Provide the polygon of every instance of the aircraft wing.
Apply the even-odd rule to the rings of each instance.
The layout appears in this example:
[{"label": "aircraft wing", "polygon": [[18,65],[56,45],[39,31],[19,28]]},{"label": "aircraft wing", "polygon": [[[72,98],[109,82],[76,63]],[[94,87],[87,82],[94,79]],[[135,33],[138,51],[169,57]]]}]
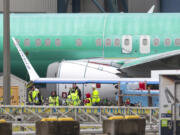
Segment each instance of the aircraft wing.
[{"label": "aircraft wing", "polygon": [[175,51],[171,51],[163,53],[152,55],[148,56],[135,59],[127,61],[121,66],[121,70],[122,69],[138,65],[146,63],[155,61],[165,59],[172,57],[174,57],[180,55],[180,50],[173,50]]},{"label": "aircraft wing", "polygon": [[[156,54],[148,56],[138,58],[131,60],[125,61],[123,64],[118,62],[116,63],[121,65],[119,69],[119,70],[131,73],[133,74],[135,71],[135,77],[137,74],[138,78],[140,76],[138,75],[143,76],[143,74],[149,74],[150,76],[150,71],[153,70],[161,70],[176,69],[180,69],[180,50],[172,50],[174,51],[170,51],[163,53]],[[142,75],[139,74],[143,73],[142,74]]]}]

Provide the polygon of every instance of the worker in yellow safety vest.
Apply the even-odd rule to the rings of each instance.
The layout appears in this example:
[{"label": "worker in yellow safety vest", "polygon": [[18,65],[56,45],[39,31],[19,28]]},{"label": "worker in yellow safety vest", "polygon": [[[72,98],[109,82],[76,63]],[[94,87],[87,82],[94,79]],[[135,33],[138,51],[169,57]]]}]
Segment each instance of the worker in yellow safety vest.
[{"label": "worker in yellow safety vest", "polygon": [[31,105],[33,104],[33,100],[32,95],[33,91],[31,90],[29,90],[28,95],[28,104]]},{"label": "worker in yellow safety vest", "polygon": [[87,106],[92,106],[91,95],[92,94],[88,93],[86,95],[86,99],[84,101],[84,105]]},{"label": "worker in yellow safety vest", "polygon": [[28,92],[28,103],[29,105],[33,105],[33,102],[32,93],[34,89],[33,88],[33,84],[34,83],[30,82],[26,85],[26,88]]},{"label": "worker in yellow safety vest", "polygon": [[95,85],[92,85],[92,91],[93,89],[92,96],[92,105],[95,106],[99,105],[100,99],[99,95],[99,91],[97,90]]},{"label": "worker in yellow safety vest", "polygon": [[49,106],[59,106],[59,96],[57,96],[56,91],[52,91],[51,93],[51,97],[50,95],[48,102],[49,100]]},{"label": "worker in yellow safety vest", "polygon": [[41,95],[39,91],[40,90],[34,87],[36,86],[33,86],[32,97],[34,106],[35,105],[41,105],[42,103],[42,99]]},{"label": "worker in yellow safety vest", "polygon": [[79,97],[77,93],[76,93],[74,89],[72,90],[70,96],[69,94],[66,101],[67,103],[67,105],[76,106],[78,106],[80,103]]},{"label": "worker in yellow safety vest", "polygon": [[78,95],[80,100],[81,100],[81,91],[78,86],[74,83],[72,86],[72,89],[71,87],[68,94],[69,96],[72,92],[72,90],[75,90],[76,94]]}]

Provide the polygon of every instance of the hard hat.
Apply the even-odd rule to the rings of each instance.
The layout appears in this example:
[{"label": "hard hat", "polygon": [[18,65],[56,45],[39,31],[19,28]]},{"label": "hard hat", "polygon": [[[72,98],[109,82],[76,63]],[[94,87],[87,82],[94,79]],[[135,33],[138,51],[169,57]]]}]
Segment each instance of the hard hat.
[{"label": "hard hat", "polygon": [[35,88],[35,91],[39,92],[39,89]]},{"label": "hard hat", "polygon": [[95,84],[92,84],[92,88],[96,88]]},{"label": "hard hat", "polygon": [[89,94],[88,92],[86,95],[86,98],[90,98],[91,96],[90,92]]}]

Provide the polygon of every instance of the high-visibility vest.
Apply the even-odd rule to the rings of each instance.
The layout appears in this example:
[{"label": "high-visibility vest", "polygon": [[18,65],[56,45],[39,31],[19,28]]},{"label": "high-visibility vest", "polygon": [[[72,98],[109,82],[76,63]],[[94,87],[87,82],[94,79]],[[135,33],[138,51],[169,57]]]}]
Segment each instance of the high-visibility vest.
[{"label": "high-visibility vest", "polygon": [[[75,89],[75,93],[78,95],[79,94],[78,89]],[[73,89],[70,89],[70,94],[69,92],[70,96],[73,92],[72,93]]]},{"label": "high-visibility vest", "polygon": [[85,103],[85,106],[92,106],[91,98],[86,98],[85,101],[88,100],[89,102],[90,103]]},{"label": "high-visibility vest", "polygon": [[32,95],[33,103],[38,104],[40,99],[39,100],[38,93],[39,95],[39,91],[34,90],[32,93]]},{"label": "high-visibility vest", "polygon": [[71,105],[72,102],[71,95],[68,95],[68,96],[66,100],[67,105]]},{"label": "high-visibility vest", "polygon": [[95,89],[92,94],[92,103],[99,103],[100,101],[99,94],[98,90]]},{"label": "high-visibility vest", "polygon": [[78,97],[77,93],[70,93],[72,94],[68,96],[67,103],[69,105],[78,106],[80,104],[79,95]]},{"label": "high-visibility vest", "polygon": [[28,93],[28,101],[29,103],[33,103],[33,99],[32,95],[33,91],[31,89]]},{"label": "high-visibility vest", "polygon": [[59,106],[59,97],[58,96],[54,97],[50,96],[49,99],[49,106]]}]

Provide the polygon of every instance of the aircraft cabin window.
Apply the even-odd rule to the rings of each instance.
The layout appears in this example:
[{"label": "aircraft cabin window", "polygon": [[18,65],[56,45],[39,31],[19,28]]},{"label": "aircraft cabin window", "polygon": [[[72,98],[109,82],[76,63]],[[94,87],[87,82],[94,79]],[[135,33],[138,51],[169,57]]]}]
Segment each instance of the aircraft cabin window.
[{"label": "aircraft cabin window", "polygon": [[41,46],[41,39],[36,39],[36,46]]},{"label": "aircraft cabin window", "polygon": [[125,39],[125,40],[124,42],[127,47],[129,44],[129,39]]},{"label": "aircraft cabin window", "polygon": [[107,46],[111,46],[111,39],[109,38],[107,38],[105,42],[106,47]]},{"label": "aircraft cabin window", "polygon": [[124,35],[122,38],[122,47],[121,45],[122,49],[122,53],[127,53],[125,54],[131,53],[133,48],[132,45],[132,36],[130,35]]},{"label": "aircraft cabin window", "polygon": [[176,46],[180,46],[180,38],[176,38],[175,40],[175,44]]},{"label": "aircraft cabin window", "polygon": [[160,43],[160,39],[159,38],[155,38],[153,42],[154,46],[158,46]]},{"label": "aircraft cabin window", "polygon": [[170,46],[171,44],[171,39],[170,38],[166,38],[164,42],[165,47],[166,46]]},{"label": "aircraft cabin window", "polygon": [[96,46],[101,46],[101,39],[96,39]]},{"label": "aircraft cabin window", "polygon": [[118,38],[117,37],[114,41],[114,46],[120,46],[120,39]]},{"label": "aircraft cabin window", "polygon": [[150,36],[148,35],[144,35],[140,36],[140,53],[145,54],[151,53],[150,52]]},{"label": "aircraft cabin window", "polygon": [[62,45],[61,44],[61,40],[60,39],[56,39],[55,41],[55,45],[58,46]]},{"label": "aircraft cabin window", "polygon": [[76,45],[79,46],[83,45],[82,44],[82,43],[81,39],[77,39],[76,41]]},{"label": "aircraft cabin window", "polygon": [[147,39],[143,39],[143,45],[146,46],[148,44]]},{"label": "aircraft cabin window", "polygon": [[50,46],[51,42],[51,40],[50,39],[46,39],[45,41],[45,45],[48,46]]},{"label": "aircraft cabin window", "polygon": [[30,39],[25,39],[24,42],[24,46],[30,46]]}]

